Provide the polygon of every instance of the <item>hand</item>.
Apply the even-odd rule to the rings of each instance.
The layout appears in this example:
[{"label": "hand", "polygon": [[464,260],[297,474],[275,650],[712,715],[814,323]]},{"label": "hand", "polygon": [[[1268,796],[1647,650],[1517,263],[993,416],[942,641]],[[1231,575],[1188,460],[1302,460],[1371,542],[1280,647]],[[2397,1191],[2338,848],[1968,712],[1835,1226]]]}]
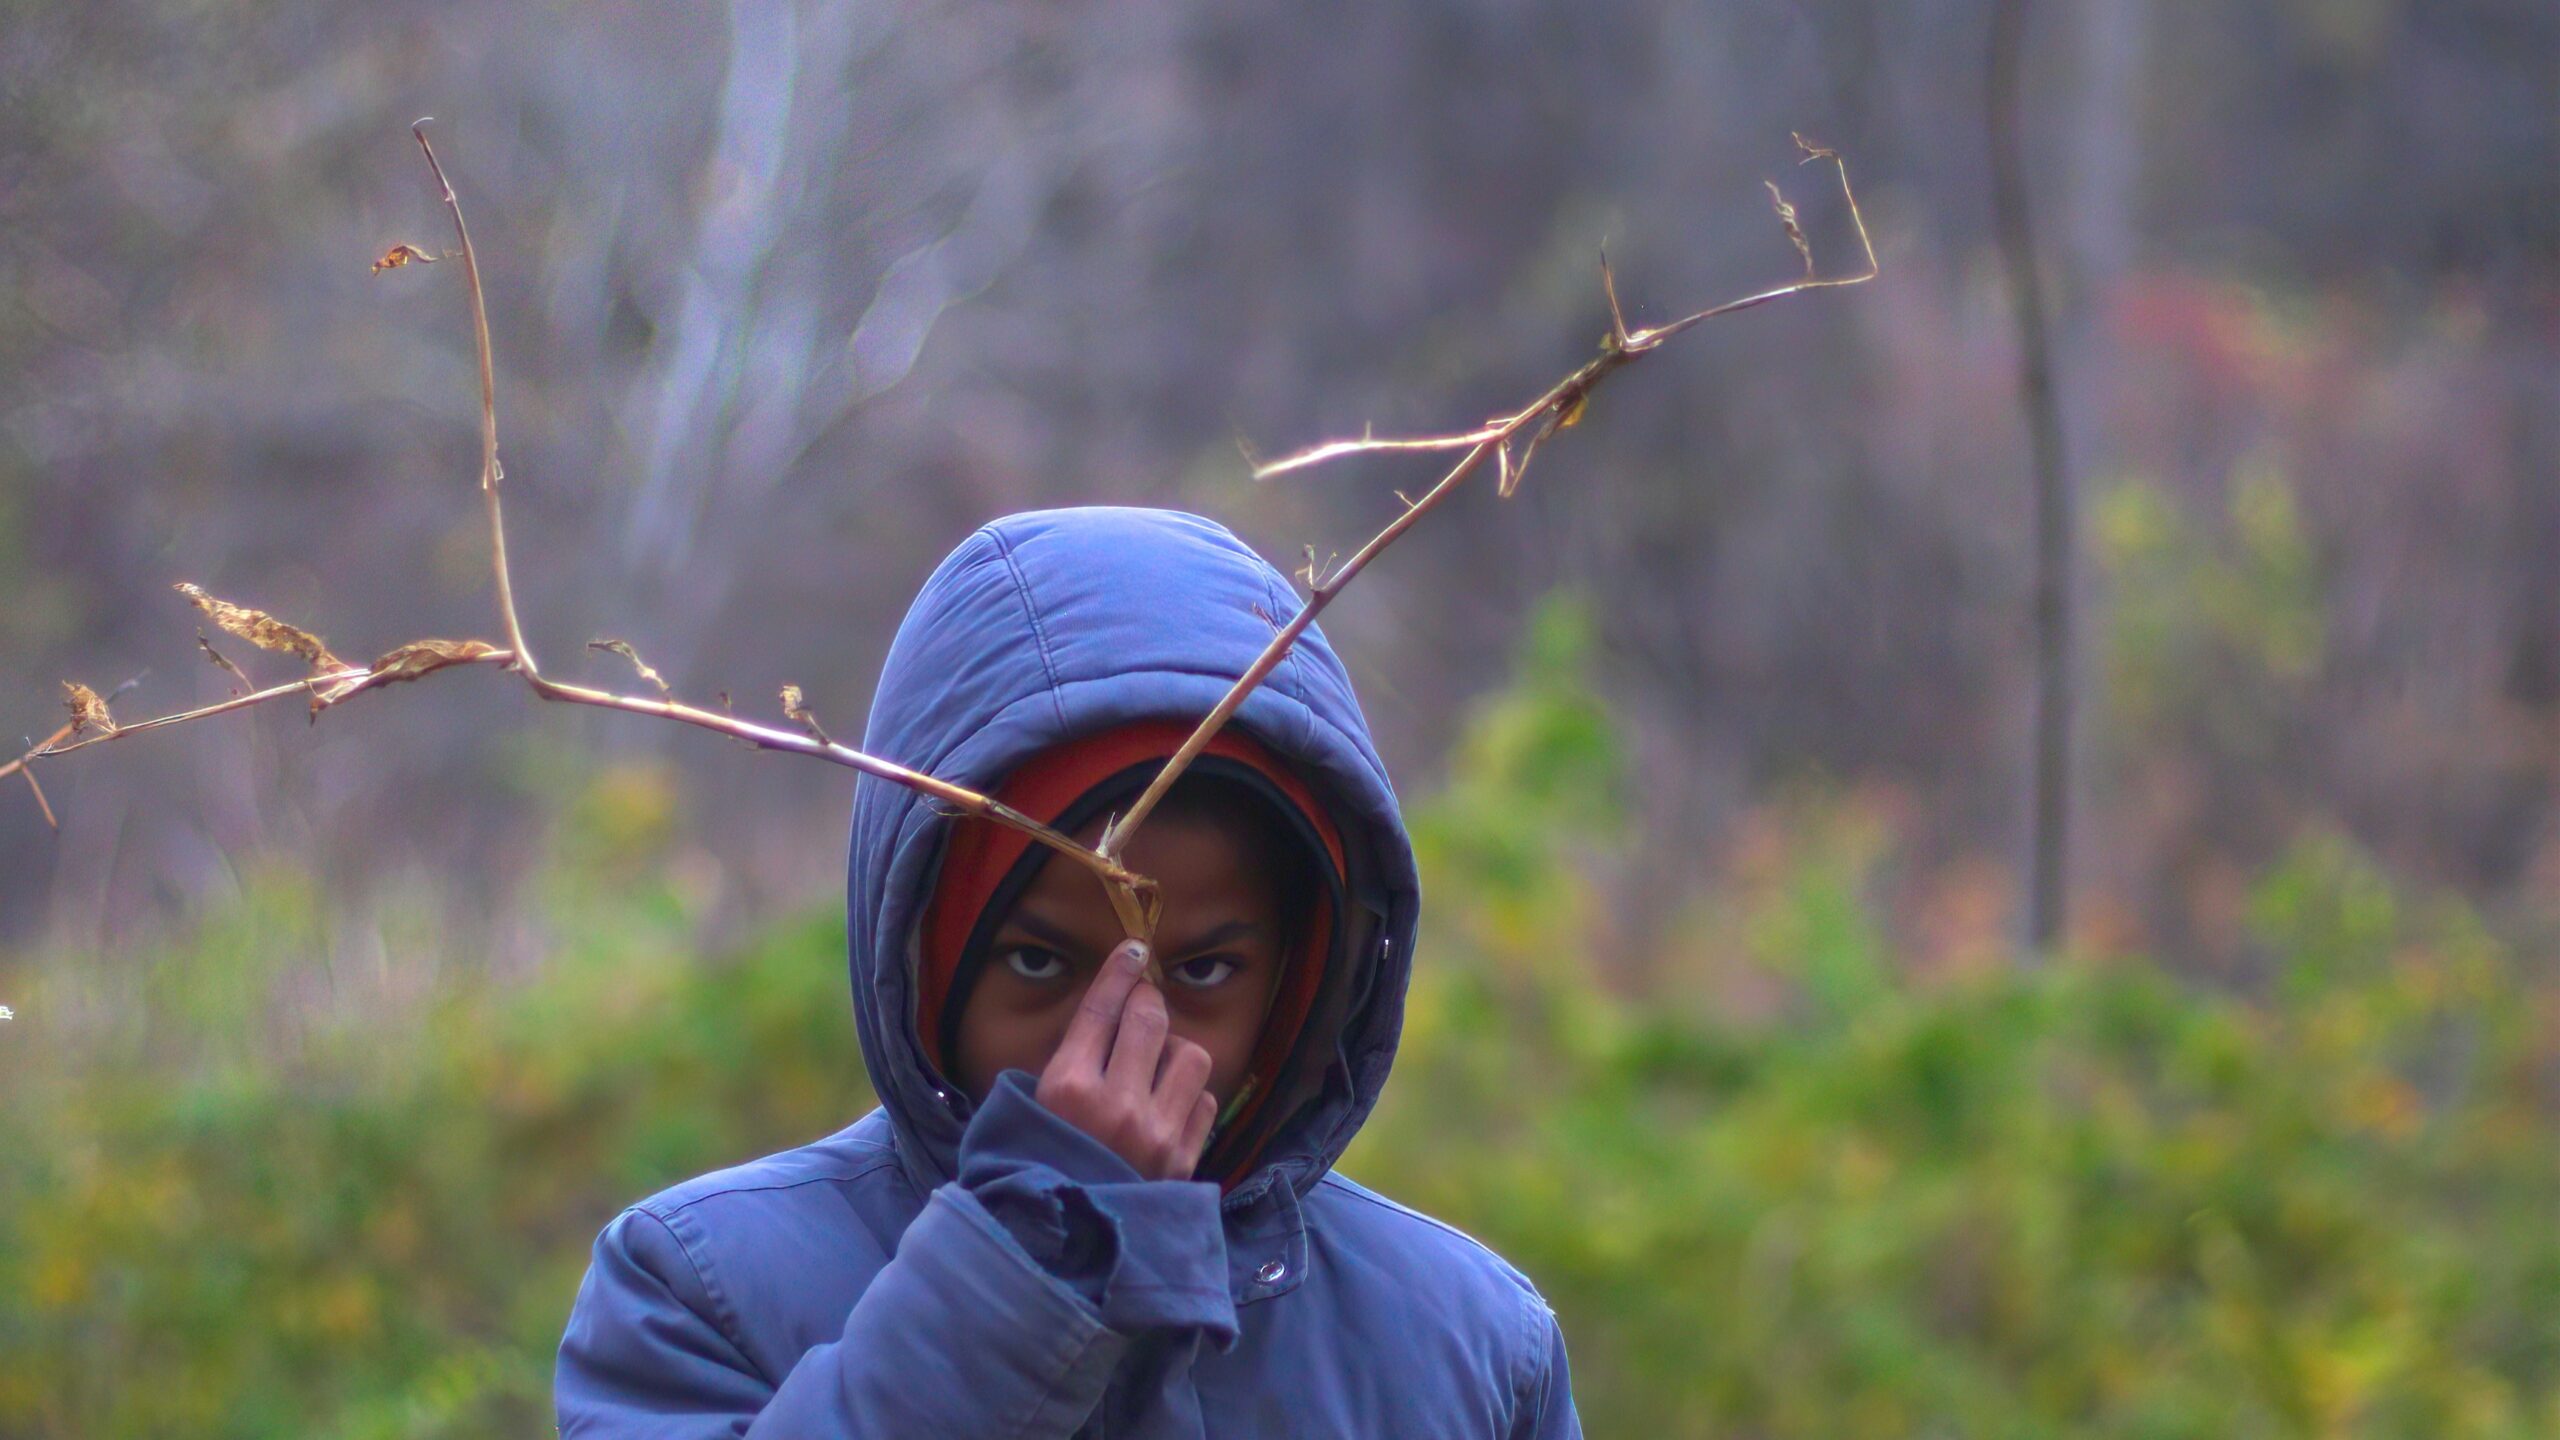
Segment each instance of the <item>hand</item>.
[{"label": "hand", "polygon": [[1170,1034],[1168,1012],[1162,992],[1142,980],[1149,959],[1144,944],[1131,940],[1116,948],[1088,987],[1060,1045],[1038,1079],[1035,1096],[1043,1106],[1116,1152],[1146,1179],[1190,1179],[1216,1119],[1217,1100],[1205,1087],[1212,1070],[1212,1056],[1200,1045]]}]

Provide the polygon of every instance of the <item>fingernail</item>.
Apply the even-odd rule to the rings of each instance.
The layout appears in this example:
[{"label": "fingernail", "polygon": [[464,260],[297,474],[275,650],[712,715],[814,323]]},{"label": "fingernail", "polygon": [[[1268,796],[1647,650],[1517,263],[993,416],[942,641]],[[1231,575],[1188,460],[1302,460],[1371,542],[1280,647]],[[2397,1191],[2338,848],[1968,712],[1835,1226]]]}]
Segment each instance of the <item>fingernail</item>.
[{"label": "fingernail", "polygon": [[1146,968],[1148,957],[1147,947],[1141,942],[1132,940],[1124,943],[1116,953],[1122,968],[1130,973],[1142,973]]}]

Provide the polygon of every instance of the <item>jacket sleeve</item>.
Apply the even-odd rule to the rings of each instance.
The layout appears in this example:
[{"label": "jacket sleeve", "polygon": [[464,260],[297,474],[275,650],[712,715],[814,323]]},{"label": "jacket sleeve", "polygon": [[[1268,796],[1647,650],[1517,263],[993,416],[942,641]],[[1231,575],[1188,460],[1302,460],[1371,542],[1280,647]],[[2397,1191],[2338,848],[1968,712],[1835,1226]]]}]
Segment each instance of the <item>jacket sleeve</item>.
[{"label": "jacket sleeve", "polygon": [[1237,1334],[1214,1184],[1141,1180],[1119,1157],[1037,1104],[1027,1074],[1004,1074],[964,1135],[959,1179],[936,1190],[847,1316],[840,1339],[807,1350],[778,1382],[768,1379],[736,1343],[693,1252],[646,1207],[624,1212],[601,1234],[562,1343],[554,1392],[562,1436],[638,1440],[789,1436],[797,1440],[870,1440],[874,1437],[1067,1437],[1090,1416],[1131,1339],[1145,1332],[1192,1331],[1224,1348]]},{"label": "jacket sleeve", "polygon": [[1581,1440],[1582,1431],[1572,1397],[1569,1367],[1563,1333],[1551,1309],[1532,1291],[1531,1302],[1543,1321],[1543,1335],[1533,1349],[1543,1355],[1527,1386],[1512,1428],[1512,1440]]}]

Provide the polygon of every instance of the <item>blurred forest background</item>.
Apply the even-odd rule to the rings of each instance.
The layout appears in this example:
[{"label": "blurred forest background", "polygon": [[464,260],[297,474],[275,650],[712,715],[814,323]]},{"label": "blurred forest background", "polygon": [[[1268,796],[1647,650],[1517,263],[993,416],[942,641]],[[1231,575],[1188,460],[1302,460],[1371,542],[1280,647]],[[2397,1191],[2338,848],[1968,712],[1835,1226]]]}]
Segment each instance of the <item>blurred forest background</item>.
[{"label": "blurred forest background", "polygon": [[[270,609],[360,657],[421,634],[497,636],[476,495],[476,381],[456,270],[367,271],[386,245],[448,236],[406,125],[431,113],[488,271],[520,603],[547,669],[628,685],[588,638],[626,637],[684,694],[766,714],[785,680],[846,736],[913,588],[968,529],[1012,508],[1097,501],[1177,505],[1221,518],[1284,565],[1366,539],[1422,474],[1379,465],[1252,485],[1241,457],[1353,432],[1444,429],[1519,404],[1591,352],[1603,240],[1638,325],[1792,276],[1760,180],[1779,180],[1833,268],[1855,258],[1836,192],[1786,144],[1798,129],[1849,156],[1886,278],[1716,322],[1611,384],[1512,502],[1462,495],[1327,614],[1415,817],[1431,901],[1408,1053],[1349,1171],[1482,1234],[1535,1275],[1562,1312],[1595,1435],[2555,1435],[2560,1416],[2560,10],[2528,0],[2072,1],[2037,7],[2026,62],[2027,155],[2083,527],[2071,929],[2052,964],[2021,957],[2030,714],[2029,507],[2013,323],[1990,236],[1982,4],[855,5],[759,0],[710,5],[0,2],[0,713],[31,737],[60,723],[60,679],[117,684],[127,721],[223,697],[174,581]],[[316,727],[276,706],[42,765],[59,834],[14,780],[0,799],[0,1380],[0,1435],[547,1434],[548,1359],[595,1228],[661,1183],[829,1131],[866,1105],[842,988],[840,869],[850,776],[627,717],[540,707],[496,675],[463,673],[361,699]]]}]

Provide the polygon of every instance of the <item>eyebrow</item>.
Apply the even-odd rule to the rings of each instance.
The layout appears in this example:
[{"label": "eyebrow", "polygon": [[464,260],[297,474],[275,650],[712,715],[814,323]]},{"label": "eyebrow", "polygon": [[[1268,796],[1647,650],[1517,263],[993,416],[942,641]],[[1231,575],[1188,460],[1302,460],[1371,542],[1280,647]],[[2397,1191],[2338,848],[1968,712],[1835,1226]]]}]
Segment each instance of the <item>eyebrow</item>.
[{"label": "eyebrow", "polygon": [[[1072,952],[1082,947],[1083,941],[1059,926],[1026,909],[1018,908],[1005,920],[1003,928],[1018,928],[1046,946],[1061,952]],[[1247,920],[1229,920],[1198,936],[1189,938],[1181,946],[1159,946],[1160,950],[1187,953],[1208,949],[1256,934],[1263,928]]]},{"label": "eyebrow", "polygon": [[1257,934],[1262,928],[1249,921],[1231,920],[1195,937],[1191,937],[1183,945],[1163,947],[1178,953],[1197,952]]},{"label": "eyebrow", "polygon": [[1017,908],[1005,921],[1001,929],[1021,929],[1049,948],[1062,952],[1071,952],[1080,948],[1082,942],[1061,927],[1055,925],[1024,909]]}]

